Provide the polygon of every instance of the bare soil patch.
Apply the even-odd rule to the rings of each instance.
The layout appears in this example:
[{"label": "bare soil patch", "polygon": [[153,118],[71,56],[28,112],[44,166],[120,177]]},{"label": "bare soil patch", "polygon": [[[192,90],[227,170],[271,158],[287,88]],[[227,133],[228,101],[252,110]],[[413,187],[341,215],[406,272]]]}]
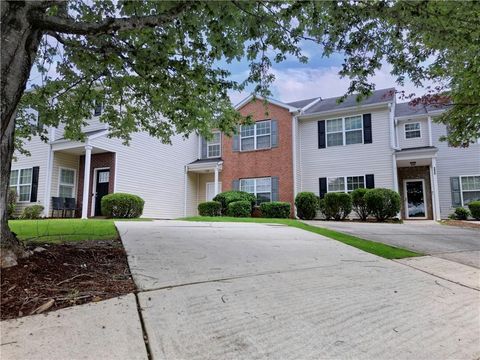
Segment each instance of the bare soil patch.
[{"label": "bare soil patch", "polygon": [[470,228],[480,230],[480,224],[475,223],[467,221],[459,220],[452,220],[448,219],[450,220],[443,220],[442,223],[445,223],[443,224],[454,226],[466,228]]},{"label": "bare soil patch", "polygon": [[47,245],[40,245],[45,250],[39,249],[35,245],[27,246],[30,251],[37,249],[31,256],[19,260],[18,265],[7,269],[2,269],[1,280],[1,320],[8,319],[45,312],[76,305],[103,300],[133,292],[136,288],[130,273],[125,252],[119,239],[107,241],[87,241],[63,244]]}]

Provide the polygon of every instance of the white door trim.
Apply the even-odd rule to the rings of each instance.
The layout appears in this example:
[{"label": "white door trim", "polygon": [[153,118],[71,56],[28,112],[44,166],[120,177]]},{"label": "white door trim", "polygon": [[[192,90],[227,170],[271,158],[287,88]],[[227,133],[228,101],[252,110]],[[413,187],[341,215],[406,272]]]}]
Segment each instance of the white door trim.
[{"label": "white door trim", "polygon": [[[206,182],[206,184],[205,201],[209,201],[208,198],[208,186],[210,185],[214,187],[215,186],[215,182]],[[220,194],[222,191],[222,183],[220,180],[218,183],[218,188]]]},{"label": "white door trim", "polygon": [[[91,217],[94,217],[95,215],[95,204],[96,186],[97,172],[100,170],[109,170],[110,172],[110,167],[100,167],[98,168],[94,168],[93,173],[92,185],[91,204],[91,210],[90,208]],[[111,173],[109,176],[109,183],[110,181],[110,177]]]},{"label": "white door trim", "polygon": [[[425,183],[424,179],[405,179],[403,184],[405,199],[404,198],[405,215],[406,219],[427,219],[428,217],[428,206],[426,193],[425,188]],[[418,182],[419,180],[422,184],[422,188],[424,205],[425,209],[425,216],[423,217],[410,217],[408,211],[408,198],[407,187],[407,183],[412,182]]]}]

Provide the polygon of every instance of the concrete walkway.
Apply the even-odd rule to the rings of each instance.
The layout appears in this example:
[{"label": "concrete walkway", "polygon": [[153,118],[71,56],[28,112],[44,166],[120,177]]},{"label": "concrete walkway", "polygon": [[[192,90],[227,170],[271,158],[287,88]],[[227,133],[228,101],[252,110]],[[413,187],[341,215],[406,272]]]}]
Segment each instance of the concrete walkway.
[{"label": "concrete walkway", "polygon": [[402,224],[374,223],[348,222],[320,221],[306,221],[309,225],[319,226],[346,233],[367,239],[407,249],[440,258],[445,259],[463,264],[480,268],[480,230],[469,228],[464,228],[453,226],[443,225],[433,221],[406,221]]},{"label": "concrete walkway", "polygon": [[259,359],[268,357],[276,359],[309,358],[404,359],[411,358],[434,359],[457,358],[473,359],[480,356],[479,292],[394,261],[389,261],[315,234],[292,228],[259,224],[207,223],[194,223],[171,221],[157,221],[149,223],[118,223],[117,227],[127,250],[130,265],[135,281],[142,290],[139,300],[153,359]]},{"label": "concrete walkway", "polygon": [[59,310],[44,314],[25,317],[1,322],[1,339],[0,352],[2,360],[25,360],[46,359],[50,360],[83,359],[148,359],[137,309],[135,295],[131,294],[121,297]]}]

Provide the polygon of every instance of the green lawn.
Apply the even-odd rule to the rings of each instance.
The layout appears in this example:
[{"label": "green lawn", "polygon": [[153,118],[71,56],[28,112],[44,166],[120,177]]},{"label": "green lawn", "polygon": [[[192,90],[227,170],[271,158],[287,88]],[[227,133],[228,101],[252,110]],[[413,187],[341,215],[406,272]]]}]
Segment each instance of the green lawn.
[{"label": "green lawn", "polygon": [[[69,241],[94,240],[109,240],[119,238],[114,223],[115,219],[40,219],[38,220],[10,220],[9,225],[12,231],[15,232],[20,239],[26,242],[37,243],[59,243]],[[117,221],[150,221],[150,219],[117,219]]]},{"label": "green lawn", "polygon": [[215,217],[204,217],[198,216],[196,217],[191,217],[183,218],[180,220],[193,221],[231,222],[243,222],[266,223],[271,223],[282,224],[293,227],[312,232],[341,242],[373,254],[389,259],[398,259],[418,256],[422,256],[422,254],[372,241],[360,238],[324,228],[309,225],[297,220],[291,219],[276,219],[254,218]]}]

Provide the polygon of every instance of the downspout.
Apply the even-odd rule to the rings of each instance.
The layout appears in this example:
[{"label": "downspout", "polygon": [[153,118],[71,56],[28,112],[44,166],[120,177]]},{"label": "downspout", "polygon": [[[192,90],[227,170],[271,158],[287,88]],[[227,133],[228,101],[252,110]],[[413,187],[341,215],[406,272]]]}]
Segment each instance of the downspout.
[{"label": "downspout", "polygon": [[[298,119],[296,114],[292,118],[292,160],[293,182],[293,198],[295,202],[295,200],[297,193],[297,138],[297,127]],[[294,206],[293,206],[294,210],[294,216],[296,219],[297,215],[296,207]]]},{"label": "downspout", "polygon": [[187,182],[188,166],[185,166],[184,169],[184,207],[183,216],[186,217],[187,215]]},{"label": "downspout", "polygon": [[48,218],[50,211],[50,203],[51,189],[51,185],[53,166],[53,156],[54,156],[51,144],[49,141],[48,146],[47,165],[46,174],[45,185],[44,202],[43,200],[44,206],[44,216]]},{"label": "downspout", "polygon": [[[398,174],[397,166],[396,161],[396,150],[399,150],[398,145],[396,124],[395,117],[395,103],[396,99],[394,99],[392,103],[388,104],[390,112],[389,116],[390,132],[390,145],[392,152],[392,168],[393,186],[393,190],[399,193]],[[401,212],[397,213],[397,218],[401,219]]]}]

